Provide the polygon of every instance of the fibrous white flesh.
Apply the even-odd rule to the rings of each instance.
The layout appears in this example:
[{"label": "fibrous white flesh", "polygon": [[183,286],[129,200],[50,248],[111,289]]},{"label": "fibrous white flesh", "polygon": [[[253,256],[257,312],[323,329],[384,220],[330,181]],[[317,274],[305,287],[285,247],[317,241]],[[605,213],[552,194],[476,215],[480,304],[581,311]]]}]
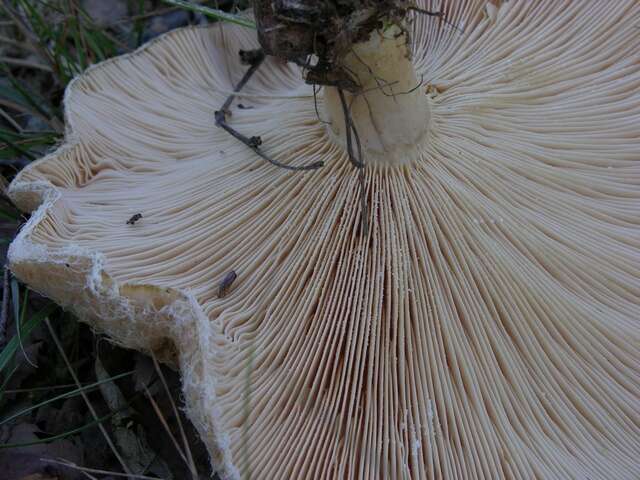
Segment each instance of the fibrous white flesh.
[{"label": "fibrous white flesh", "polygon": [[[392,26],[383,31],[373,31],[367,41],[355,45],[340,61],[360,90],[354,95],[343,89],[349,117],[355,129],[352,141],[354,157],[371,167],[378,165],[396,165],[410,163],[417,155],[418,145],[425,142],[429,124],[429,105],[424,91],[414,69],[407,38],[398,27]],[[344,148],[348,148],[345,125],[345,112],[337,88],[327,88],[325,94],[325,107],[330,131]],[[356,134],[361,145],[362,159],[357,143]]]},{"label": "fibrous white flesh", "polygon": [[[460,34],[425,16],[417,20],[414,33],[416,70],[430,83],[432,127],[411,165],[367,170],[370,236],[358,238],[359,210],[357,175],[342,148],[331,143],[315,114],[310,87],[302,85],[298,71],[270,62],[252,79],[240,101],[253,109],[232,108],[231,124],[246,134],[263,136],[265,151],[280,161],[301,165],[324,159],[327,166],[313,173],[291,173],[266,164],[213,124],[213,115],[243,71],[236,58],[237,48],[250,45],[253,31],[192,29],[176,31],[142,51],[98,67],[74,83],[67,98],[70,144],[22,173],[12,186],[12,196],[29,208],[51,184],[56,188],[10,249],[14,270],[38,289],[50,294],[129,345],[154,349],[167,336],[178,348],[189,410],[214,458],[229,476],[251,471],[253,478],[545,478],[638,478],[640,474],[640,336],[638,325],[640,309],[640,5],[635,0],[615,1],[511,1],[485,15],[484,2],[451,2],[448,18],[465,30]],[[217,299],[218,282],[233,268],[239,276],[225,298]],[[132,227],[124,222],[138,211],[144,218]]]}]

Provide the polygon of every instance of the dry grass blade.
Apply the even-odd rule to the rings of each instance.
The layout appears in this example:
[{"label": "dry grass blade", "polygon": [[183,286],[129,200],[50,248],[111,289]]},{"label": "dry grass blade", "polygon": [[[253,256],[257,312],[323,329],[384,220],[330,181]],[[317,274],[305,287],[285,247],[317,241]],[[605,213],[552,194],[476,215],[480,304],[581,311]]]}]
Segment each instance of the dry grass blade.
[{"label": "dry grass blade", "polygon": [[[121,477],[134,479],[147,480],[163,480],[156,477],[151,477],[143,475],[116,472],[79,466],[73,463],[62,458],[55,460],[47,458],[48,459],[43,458],[42,460],[51,463],[66,466],[66,467],[86,473],[92,473],[104,475],[108,475],[116,477]],[[91,476],[90,476],[90,478],[96,478]]]},{"label": "dry grass blade", "polygon": [[[189,462],[178,442],[174,435],[173,435],[169,426],[165,418],[155,400],[145,384],[144,387],[144,391],[156,414],[161,423],[171,439],[177,451],[189,468],[191,470],[192,465]],[[191,471],[192,476],[197,479],[197,472]]]},{"label": "dry grass blade", "polygon": [[37,53],[37,51],[32,45],[21,42],[3,35],[0,35],[0,43],[2,43],[24,50]]},{"label": "dry grass blade", "polygon": [[188,458],[188,465],[193,477],[197,479],[197,468],[196,468],[183,425],[179,413],[169,389],[166,380],[155,355],[154,355],[152,351],[151,356],[155,368],[162,383],[171,405],[176,418],[181,435],[184,447],[184,451]]},{"label": "dry grass blade", "polygon": [[4,109],[0,108],[0,116],[15,129],[18,133],[22,133],[23,131],[22,127],[7,113]]},{"label": "dry grass blade", "polygon": [[55,62],[52,55],[47,49],[43,47],[38,36],[33,31],[30,27],[13,8],[8,0],[4,0],[3,5],[3,10],[10,19],[12,24],[14,24],[22,33],[29,42],[32,49],[36,51],[40,52],[41,56],[46,59],[53,66]]},{"label": "dry grass blade", "polygon": [[82,392],[89,391],[94,389],[105,383],[114,381],[121,378],[131,375],[134,371],[130,371],[84,386],[83,386],[72,391],[61,394],[49,399],[24,408],[0,420],[0,426],[5,424],[40,407],[50,404],[58,400],[72,397]]},{"label": "dry grass blade", "polygon": [[[82,388],[79,380],[67,356],[57,335],[52,327],[48,318],[45,318],[45,323],[59,352],[62,357],[67,368],[74,381],[79,388]],[[121,465],[124,471],[129,475],[132,475],[129,469],[114,445],[104,426],[100,423],[97,424],[106,441],[112,451]],[[93,418],[97,421],[99,418],[94,408],[85,392],[81,390],[81,394]]]},{"label": "dry grass blade", "polygon": [[98,480],[97,478],[85,471],[81,471],[81,472],[85,477],[90,479],[91,480]]},{"label": "dry grass blade", "polygon": [[0,62],[3,62],[9,65],[13,65],[19,67],[23,67],[36,69],[51,73],[53,70],[50,66],[35,62],[23,59],[3,56],[0,58]]}]

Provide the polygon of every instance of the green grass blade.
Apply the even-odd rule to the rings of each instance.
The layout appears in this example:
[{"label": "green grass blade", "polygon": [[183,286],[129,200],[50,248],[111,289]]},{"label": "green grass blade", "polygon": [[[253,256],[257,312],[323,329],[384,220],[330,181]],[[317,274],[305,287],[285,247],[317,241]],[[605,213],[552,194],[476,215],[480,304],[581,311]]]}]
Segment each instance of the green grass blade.
[{"label": "green grass blade", "polygon": [[23,155],[32,161],[36,159],[37,157],[27,150],[21,147],[7,137],[0,133],[0,141],[1,141],[18,155]]},{"label": "green grass blade", "polygon": [[[141,46],[144,32],[144,21],[140,18],[135,21],[134,25],[134,29],[136,37],[136,46]],[[142,16],[144,13],[144,6],[145,0],[138,0],[137,12],[138,16]]]},{"label": "green grass blade", "polygon": [[[36,327],[48,316],[58,308],[55,304],[50,304],[32,317],[20,327],[22,339],[27,338]],[[20,345],[20,341],[17,335],[10,340],[0,354],[0,372],[2,372],[7,366],[17,351]]]},{"label": "green grass blade", "polygon": [[87,54],[83,45],[82,39],[84,32],[81,23],[77,17],[70,22],[70,27],[72,34],[73,40],[75,47],[77,60],[77,64],[80,66],[80,70],[83,71],[87,68],[88,64],[87,59]]},{"label": "green grass blade", "polygon": [[29,358],[24,349],[21,333],[22,333],[22,327],[26,313],[28,297],[28,290],[25,289],[25,293],[23,297],[22,308],[19,307],[19,285],[16,278],[12,277],[11,281],[12,303],[14,307],[14,317],[16,320],[16,328],[19,344],[26,361],[34,367],[38,368]]},{"label": "green grass blade", "polygon": [[103,39],[97,34],[93,32],[85,30],[85,39],[88,45],[95,55],[95,58],[99,61],[105,60],[107,57],[103,48],[100,44]]},{"label": "green grass blade", "polygon": [[0,449],[17,448],[31,446],[51,442],[57,440],[63,439],[81,432],[96,425],[101,423],[115,415],[119,411],[114,411],[82,426],[65,432],[64,433],[41,439],[36,441],[14,444],[0,444]]},{"label": "green grass blade", "polygon": [[14,318],[16,323],[18,338],[20,338],[21,331],[22,321],[23,320],[20,315],[20,305],[19,296],[20,296],[18,280],[13,276],[10,283],[11,296]]},{"label": "green grass blade", "polygon": [[1,403],[4,397],[6,388],[10,381],[13,376],[18,369],[19,365],[15,365],[11,371],[6,376],[3,381],[1,386],[0,387],[0,403]]},{"label": "green grass blade", "polygon": [[[0,219],[10,222],[15,222],[19,220],[19,216],[16,214],[17,215],[12,215],[12,214],[4,210],[0,209]],[[2,240],[6,243],[9,243],[11,240],[11,238],[3,237],[2,236]]]},{"label": "green grass blade", "polygon": [[4,129],[0,128],[0,160],[14,160],[17,156],[22,155],[31,160],[35,159],[42,155],[46,150],[57,142],[59,136],[46,133],[34,132],[25,132],[17,134]]},{"label": "green grass blade", "polygon": [[12,88],[16,91],[33,110],[40,114],[43,118],[47,119],[53,116],[53,112],[48,111],[45,107],[46,103],[42,97],[38,96],[32,91],[31,92],[24,88],[17,79],[13,76],[9,67],[5,64],[1,62],[0,66],[2,71],[11,84]]},{"label": "green grass blade", "polygon": [[78,395],[82,392],[94,389],[103,384],[117,380],[132,375],[135,371],[131,371],[125,372],[79,388],[73,390],[43,401],[37,404],[32,405],[11,415],[4,419],[0,420],[0,426],[5,424],[16,418],[26,414],[40,407],[56,401],[62,399],[73,397]]},{"label": "green grass blade", "polygon": [[182,0],[161,0],[165,3],[192,11],[197,12],[209,17],[250,28],[255,29],[257,28],[254,22],[241,16],[228,13],[217,9],[195,4]]}]

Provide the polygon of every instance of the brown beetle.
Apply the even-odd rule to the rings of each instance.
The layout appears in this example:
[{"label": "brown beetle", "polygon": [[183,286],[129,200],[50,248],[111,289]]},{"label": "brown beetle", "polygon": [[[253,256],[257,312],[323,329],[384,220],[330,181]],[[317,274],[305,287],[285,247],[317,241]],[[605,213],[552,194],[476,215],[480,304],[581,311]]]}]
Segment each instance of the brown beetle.
[{"label": "brown beetle", "polygon": [[218,297],[223,298],[227,293],[229,289],[234,282],[237,278],[237,274],[233,269],[225,275],[219,284],[218,289]]}]

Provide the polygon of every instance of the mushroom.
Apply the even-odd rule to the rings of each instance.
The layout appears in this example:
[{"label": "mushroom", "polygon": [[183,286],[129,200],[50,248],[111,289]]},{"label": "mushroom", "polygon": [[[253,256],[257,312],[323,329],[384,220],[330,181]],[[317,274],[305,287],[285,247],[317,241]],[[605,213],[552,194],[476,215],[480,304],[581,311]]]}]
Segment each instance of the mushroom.
[{"label": "mushroom", "polygon": [[[125,346],[154,352],[181,369],[187,408],[222,478],[447,478],[634,479],[640,477],[640,101],[640,5],[636,0],[522,1],[503,2],[463,1],[441,3],[455,29],[433,18],[417,15],[410,26],[411,56],[404,37],[375,31],[343,59],[368,89],[349,100],[364,152],[367,210],[360,209],[358,172],[347,160],[343,111],[335,91],[325,87],[316,115],[311,87],[304,84],[299,68],[269,58],[236,99],[251,108],[232,108],[231,124],[247,134],[261,135],[265,151],[282,163],[303,165],[322,160],[326,166],[312,172],[291,172],[266,163],[213,123],[213,116],[244,71],[236,50],[256,48],[255,32],[229,25],[175,30],[135,52],[94,66],[70,85],[65,98],[67,131],[65,145],[22,171],[10,186],[11,197],[32,216],[9,249],[10,266],[18,277]],[[359,227],[362,213],[370,217],[366,236]],[[125,221],[138,212],[144,220],[128,226]],[[230,271],[235,281],[218,294]]]}]

